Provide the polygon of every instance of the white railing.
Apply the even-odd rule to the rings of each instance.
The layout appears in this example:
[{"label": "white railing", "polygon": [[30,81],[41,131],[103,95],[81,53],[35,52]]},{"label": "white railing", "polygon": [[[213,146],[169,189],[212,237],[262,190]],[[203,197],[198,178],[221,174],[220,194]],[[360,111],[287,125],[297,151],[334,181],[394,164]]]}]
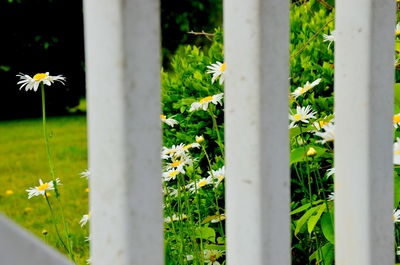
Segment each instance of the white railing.
[{"label": "white railing", "polygon": [[[163,265],[163,227],[161,204],[160,163],[161,130],[159,125],[160,101],[160,33],[159,4],[157,0],[84,0],[89,122],[89,159],[91,171],[95,177],[90,180],[92,217],[91,226],[91,256],[94,265]],[[225,57],[228,67],[225,90],[226,153],[227,256],[228,264],[253,264],[290,265],[290,232],[289,197],[290,191],[287,119],[288,112],[289,0],[225,0],[224,5]],[[391,218],[393,202],[392,159],[392,128],[390,122],[393,105],[393,59],[395,12],[395,0],[336,0],[335,85],[336,136],[335,141],[335,229],[336,265],[393,265],[393,226]],[[0,219],[0,264],[9,265],[10,257],[30,253],[28,249],[43,248],[33,242],[29,247],[3,249],[10,238],[15,238],[4,220]],[[43,252],[48,262],[40,263],[39,257],[29,264],[62,264],[55,253]]]}]

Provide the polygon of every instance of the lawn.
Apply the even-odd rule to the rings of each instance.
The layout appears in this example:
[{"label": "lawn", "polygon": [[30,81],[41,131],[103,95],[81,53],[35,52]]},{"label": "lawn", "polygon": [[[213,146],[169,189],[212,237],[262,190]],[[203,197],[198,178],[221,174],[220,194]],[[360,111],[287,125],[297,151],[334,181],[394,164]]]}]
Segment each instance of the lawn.
[{"label": "lawn", "polygon": [[[43,137],[42,124],[42,119],[25,119],[27,120],[0,121],[0,211],[50,244],[62,250],[56,238],[49,210],[45,200],[41,196],[28,199],[28,194],[25,190],[31,187],[39,186],[39,178],[46,182],[51,180]],[[62,184],[59,188],[61,195],[60,199],[64,208],[65,218],[68,224],[78,263],[83,265],[88,257],[89,244],[85,241],[88,234],[88,226],[81,228],[79,222],[83,214],[88,214],[88,184],[86,179],[80,177],[79,173],[87,169],[87,139],[86,116],[69,116],[67,117],[50,117],[47,124],[50,136],[50,146],[54,161],[56,177],[60,179]],[[55,195],[51,192],[49,199],[55,205]],[[64,235],[63,228],[60,234]],[[61,217],[58,211],[57,216]]]}]

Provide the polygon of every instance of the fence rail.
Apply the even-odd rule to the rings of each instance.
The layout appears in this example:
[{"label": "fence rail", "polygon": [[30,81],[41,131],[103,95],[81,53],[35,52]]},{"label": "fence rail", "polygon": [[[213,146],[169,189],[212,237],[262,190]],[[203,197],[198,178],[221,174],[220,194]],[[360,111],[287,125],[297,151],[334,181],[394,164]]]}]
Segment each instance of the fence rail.
[{"label": "fence rail", "polygon": [[[89,122],[89,162],[92,173],[90,201],[92,213],[91,230],[91,255],[93,264],[140,265],[163,265],[163,231],[161,187],[160,180],[161,164],[160,160],[161,132],[159,117],[160,109],[160,10],[158,0],[84,0]],[[226,180],[227,228],[227,258],[229,264],[260,264],[290,265],[290,186],[288,154],[289,150],[287,125],[288,105],[287,101],[289,48],[289,0],[225,0],[224,7],[225,51],[228,70],[226,81],[226,152],[227,176]],[[335,85],[336,138],[335,143],[335,227],[336,265],[393,265],[393,224],[391,218],[393,201],[392,160],[392,129],[390,121],[393,105],[393,59],[395,12],[395,0],[336,0]],[[14,256],[27,257],[33,253],[42,253],[48,260],[39,264],[67,264],[41,244],[22,245],[26,238],[7,221],[0,220],[0,264],[9,265]]]}]

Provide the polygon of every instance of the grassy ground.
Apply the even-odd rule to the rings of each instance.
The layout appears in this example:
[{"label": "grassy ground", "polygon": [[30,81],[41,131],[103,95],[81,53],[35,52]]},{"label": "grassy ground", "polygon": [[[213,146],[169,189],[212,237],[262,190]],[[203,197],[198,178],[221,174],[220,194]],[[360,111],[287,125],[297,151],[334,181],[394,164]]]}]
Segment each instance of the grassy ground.
[{"label": "grassy ground", "polygon": [[[30,120],[0,121],[0,211],[50,244],[62,250],[62,248],[56,239],[49,210],[44,197],[34,197],[28,200],[28,194],[25,190],[31,187],[39,186],[38,180],[51,181],[44,144],[41,119],[28,119]],[[65,214],[65,218],[68,223],[75,250],[78,255],[77,259],[79,264],[84,264],[88,254],[88,243],[84,240],[88,233],[88,226],[80,228],[79,221],[83,215],[88,213],[88,188],[87,180],[80,178],[79,173],[87,169],[87,153],[86,116],[71,116],[69,117],[56,117],[48,119],[48,130],[51,135],[50,144],[54,160],[56,175],[64,185],[60,186],[61,199]],[[53,192],[49,198],[56,206],[55,197]],[[44,229],[49,232],[46,236],[42,233]]]}]

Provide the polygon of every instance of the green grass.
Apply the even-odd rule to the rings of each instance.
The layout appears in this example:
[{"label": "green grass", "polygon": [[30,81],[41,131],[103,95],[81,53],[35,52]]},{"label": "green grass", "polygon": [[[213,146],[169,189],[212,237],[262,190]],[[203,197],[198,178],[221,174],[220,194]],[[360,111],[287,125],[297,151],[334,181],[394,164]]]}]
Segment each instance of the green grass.
[{"label": "green grass", "polygon": [[[44,143],[41,118],[11,121],[0,121],[0,211],[56,248],[63,250],[56,238],[47,204],[43,197],[34,197],[28,200],[26,189],[40,185],[37,180],[49,181],[51,180]],[[88,227],[80,228],[79,221],[83,215],[88,213],[88,184],[86,179],[81,179],[79,173],[87,168],[87,149],[86,116],[70,116],[68,117],[54,117],[48,118],[48,129],[50,136],[50,146],[55,166],[56,175],[61,181],[63,185],[59,187],[66,220],[67,220],[75,250],[78,256],[77,260],[79,264],[85,264],[88,254],[88,243],[84,241],[88,233]],[[55,196],[53,192],[50,200],[55,204]],[[48,231],[47,237],[42,234],[43,228]],[[14,194],[8,195],[6,190],[12,190]]]}]

